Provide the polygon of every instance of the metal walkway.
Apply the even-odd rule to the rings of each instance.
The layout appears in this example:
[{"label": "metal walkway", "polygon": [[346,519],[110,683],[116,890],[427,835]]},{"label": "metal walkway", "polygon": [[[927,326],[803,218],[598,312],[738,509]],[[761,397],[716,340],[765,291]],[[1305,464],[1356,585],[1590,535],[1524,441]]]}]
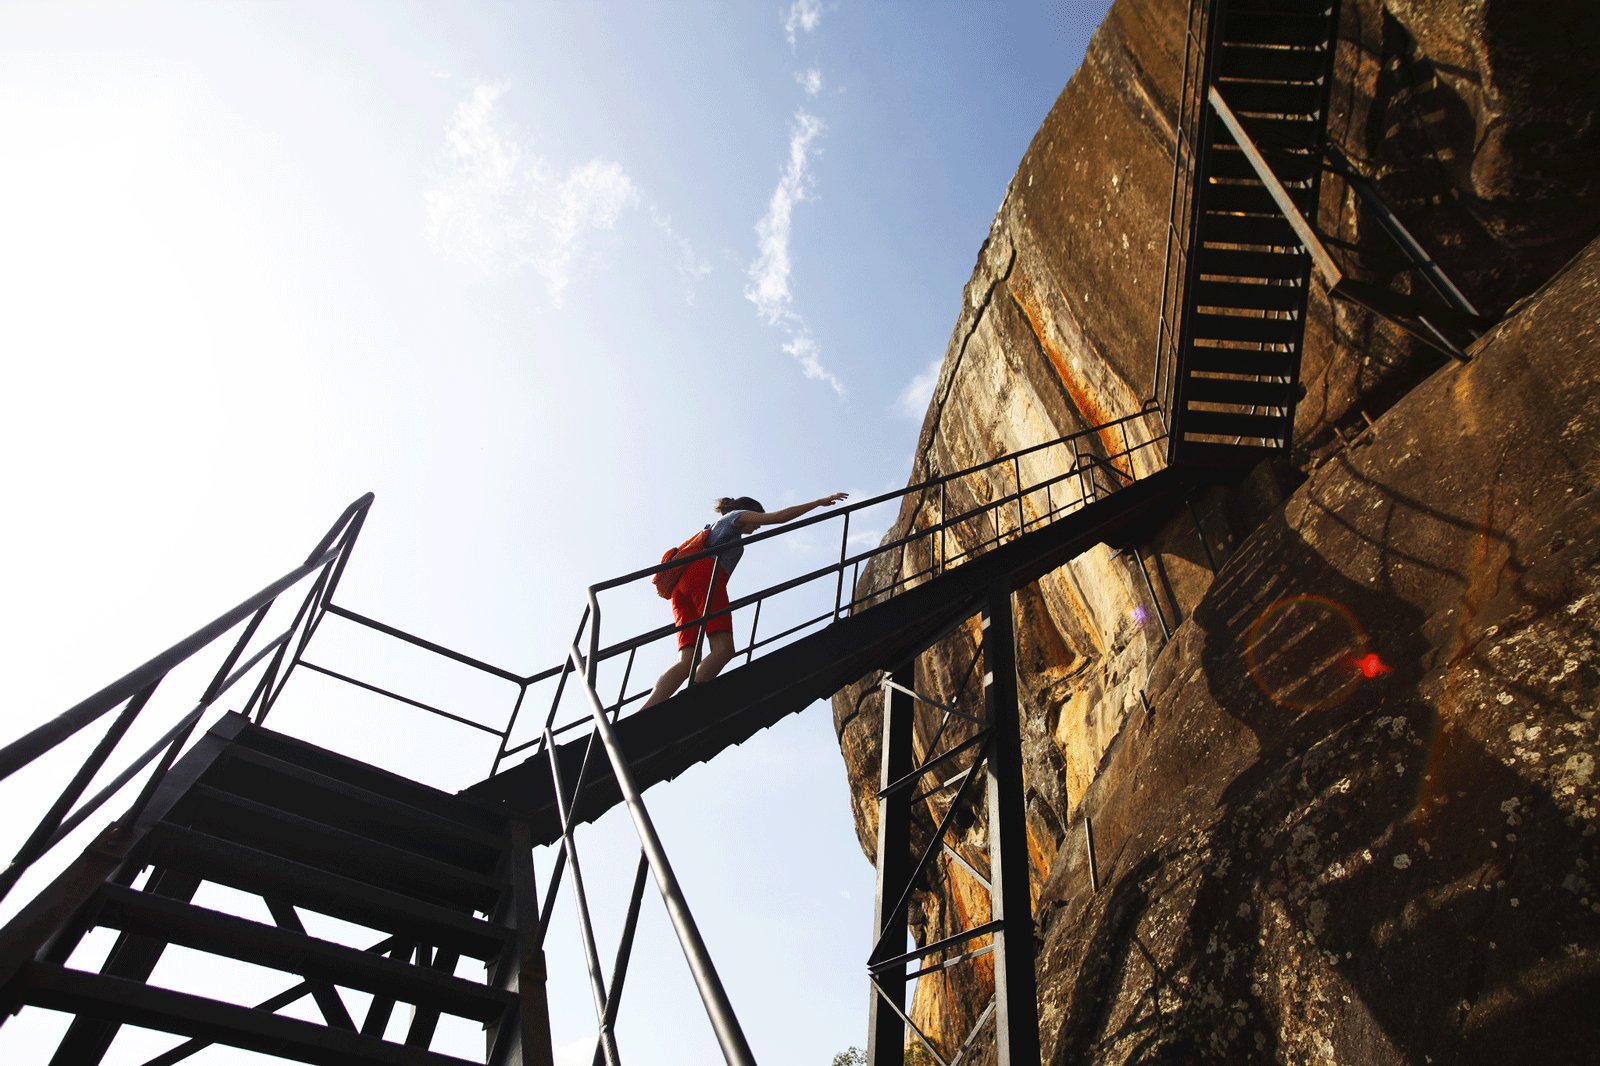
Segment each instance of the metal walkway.
[{"label": "metal walkway", "polygon": [[[1102,542],[1115,538],[1167,514],[1182,497],[1188,480],[1177,470],[1161,470],[1061,518],[1045,528],[994,549],[875,605],[677,696],[643,714],[622,718],[615,724],[625,758],[642,787],[665,781],[869,674],[902,665],[977,612],[994,589],[1012,592]],[[528,819],[535,843],[552,843],[561,837],[549,760],[532,758],[466,790],[466,795],[503,804],[509,813]],[[581,791],[571,802],[573,823],[594,820],[621,800],[609,766],[592,764]],[[575,782],[590,748],[586,735],[555,747],[564,781]]]}]

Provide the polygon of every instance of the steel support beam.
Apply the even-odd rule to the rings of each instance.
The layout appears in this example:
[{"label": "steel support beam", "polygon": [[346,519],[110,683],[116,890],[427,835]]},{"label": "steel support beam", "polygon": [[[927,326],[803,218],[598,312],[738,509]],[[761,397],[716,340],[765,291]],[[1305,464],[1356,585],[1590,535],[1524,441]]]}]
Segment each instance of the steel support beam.
[{"label": "steel support beam", "polygon": [[[910,662],[886,678],[883,687],[883,723],[877,851],[877,876],[874,924],[875,941],[890,944],[899,930],[898,948],[904,943],[904,915],[897,910],[913,867],[911,849],[911,788],[892,788],[913,770],[914,664]],[[869,1005],[868,1062],[872,1066],[904,1066],[905,1028],[901,1016],[906,1009],[907,967],[903,959],[896,966],[877,974]]]},{"label": "steel support beam", "polygon": [[497,924],[509,925],[517,932],[515,942],[488,968],[488,985],[517,993],[519,999],[508,1016],[486,1028],[489,1066],[553,1066],[554,1059],[546,985],[546,967],[528,822],[519,819],[510,822],[505,871],[509,889],[493,916]]},{"label": "steel support beam", "polygon": [[987,774],[993,920],[1001,924],[994,938],[997,1063],[1001,1066],[1035,1066],[1040,1060],[1036,980],[1034,969],[1034,931],[1029,880],[1031,864],[1027,847],[1013,610],[1011,592],[997,588],[990,593],[983,620],[985,639],[985,704],[992,735]]}]

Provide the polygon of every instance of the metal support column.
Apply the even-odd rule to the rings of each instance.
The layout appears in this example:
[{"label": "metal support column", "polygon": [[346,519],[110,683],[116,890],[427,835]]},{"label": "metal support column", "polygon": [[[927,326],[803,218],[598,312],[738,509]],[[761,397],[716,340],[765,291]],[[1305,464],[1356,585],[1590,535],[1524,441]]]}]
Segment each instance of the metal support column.
[{"label": "metal support column", "polygon": [[518,819],[509,825],[510,838],[504,872],[509,884],[494,917],[515,930],[515,939],[488,968],[488,985],[517,993],[518,1001],[502,1020],[485,1027],[489,1066],[553,1066],[553,1046],[546,989],[546,969],[528,824]]},{"label": "metal support column", "polygon": [[985,636],[985,704],[992,737],[987,772],[993,921],[999,926],[994,935],[997,1061],[1000,1066],[1033,1066],[1040,1061],[1040,1050],[1034,958],[1034,933],[1029,880],[1031,864],[1027,847],[1013,610],[1011,592],[997,589],[990,594],[983,620]]},{"label": "metal support column", "polygon": [[[910,692],[914,685],[914,664],[909,663],[891,674],[884,685],[883,722],[877,850],[877,880],[874,926],[875,938],[890,940],[897,955],[904,947],[905,916],[894,910],[906,887],[913,868],[911,849],[911,788],[889,789],[913,769],[912,738],[915,702]],[[872,1066],[904,1066],[905,1028],[902,1015],[906,1009],[907,965],[902,963],[876,976],[869,1006],[868,1061]]]}]

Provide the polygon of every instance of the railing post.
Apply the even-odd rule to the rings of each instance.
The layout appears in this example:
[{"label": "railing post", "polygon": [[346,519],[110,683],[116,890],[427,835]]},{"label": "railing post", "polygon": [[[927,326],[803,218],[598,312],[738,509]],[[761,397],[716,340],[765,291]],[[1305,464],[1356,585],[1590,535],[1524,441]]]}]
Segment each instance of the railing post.
[{"label": "railing post", "polygon": [[841,537],[841,545],[836,586],[836,599],[834,611],[834,616],[837,620],[842,604],[842,593],[844,581],[845,561],[848,555],[848,540],[850,515],[847,511],[843,517],[843,527]]},{"label": "railing post", "polygon": [[[616,734],[593,687],[586,686],[585,693],[590,702],[596,730],[611,762],[619,789],[624,798],[663,899],[725,1059],[732,1066],[755,1066],[754,1058],[690,911],[622,750]],[[575,645],[570,652],[576,666],[582,664]]]},{"label": "railing post", "polygon": [[985,636],[985,702],[992,738],[987,774],[992,896],[992,918],[1001,925],[994,935],[997,1059],[999,1066],[1035,1066],[1040,1060],[1040,1050],[1034,958],[1034,931],[1029,880],[1031,864],[1027,846],[1013,613],[1011,592],[997,588],[990,593],[983,621]]},{"label": "railing post", "polygon": [[[914,663],[909,663],[892,673],[883,686],[883,724],[877,850],[877,876],[874,924],[875,941],[891,943],[897,950],[903,947],[905,932],[903,915],[891,909],[904,892],[913,865],[910,830],[911,788],[889,790],[889,786],[913,770],[912,732],[914,723],[914,701],[907,690],[914,688]],[[902,964],[878,975],[870,992],[868,1050],[868,1066],[904,1066],[905,1027],[901,1017],[906,1008],[907,967]]]},{"label": "railing post", "polygon": [[1026,524],[1020,468],[1020,458],[1013,456],[1012,464],[1017,493],[1018,529],[1019,538],[1026,532]]}]

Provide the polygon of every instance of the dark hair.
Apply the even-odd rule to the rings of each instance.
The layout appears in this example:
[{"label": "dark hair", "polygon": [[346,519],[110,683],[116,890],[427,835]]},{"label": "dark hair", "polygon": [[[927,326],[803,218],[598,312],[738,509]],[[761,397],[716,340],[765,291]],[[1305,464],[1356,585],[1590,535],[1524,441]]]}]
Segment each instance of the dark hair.
[{"label": "dark hair", "polygon": [[723,497],[714,502],[714,510],[720,514],[727,514],[734,511],[744,511],[765,512],[764,508],[759,501],[747,496],[740,497]]}]

